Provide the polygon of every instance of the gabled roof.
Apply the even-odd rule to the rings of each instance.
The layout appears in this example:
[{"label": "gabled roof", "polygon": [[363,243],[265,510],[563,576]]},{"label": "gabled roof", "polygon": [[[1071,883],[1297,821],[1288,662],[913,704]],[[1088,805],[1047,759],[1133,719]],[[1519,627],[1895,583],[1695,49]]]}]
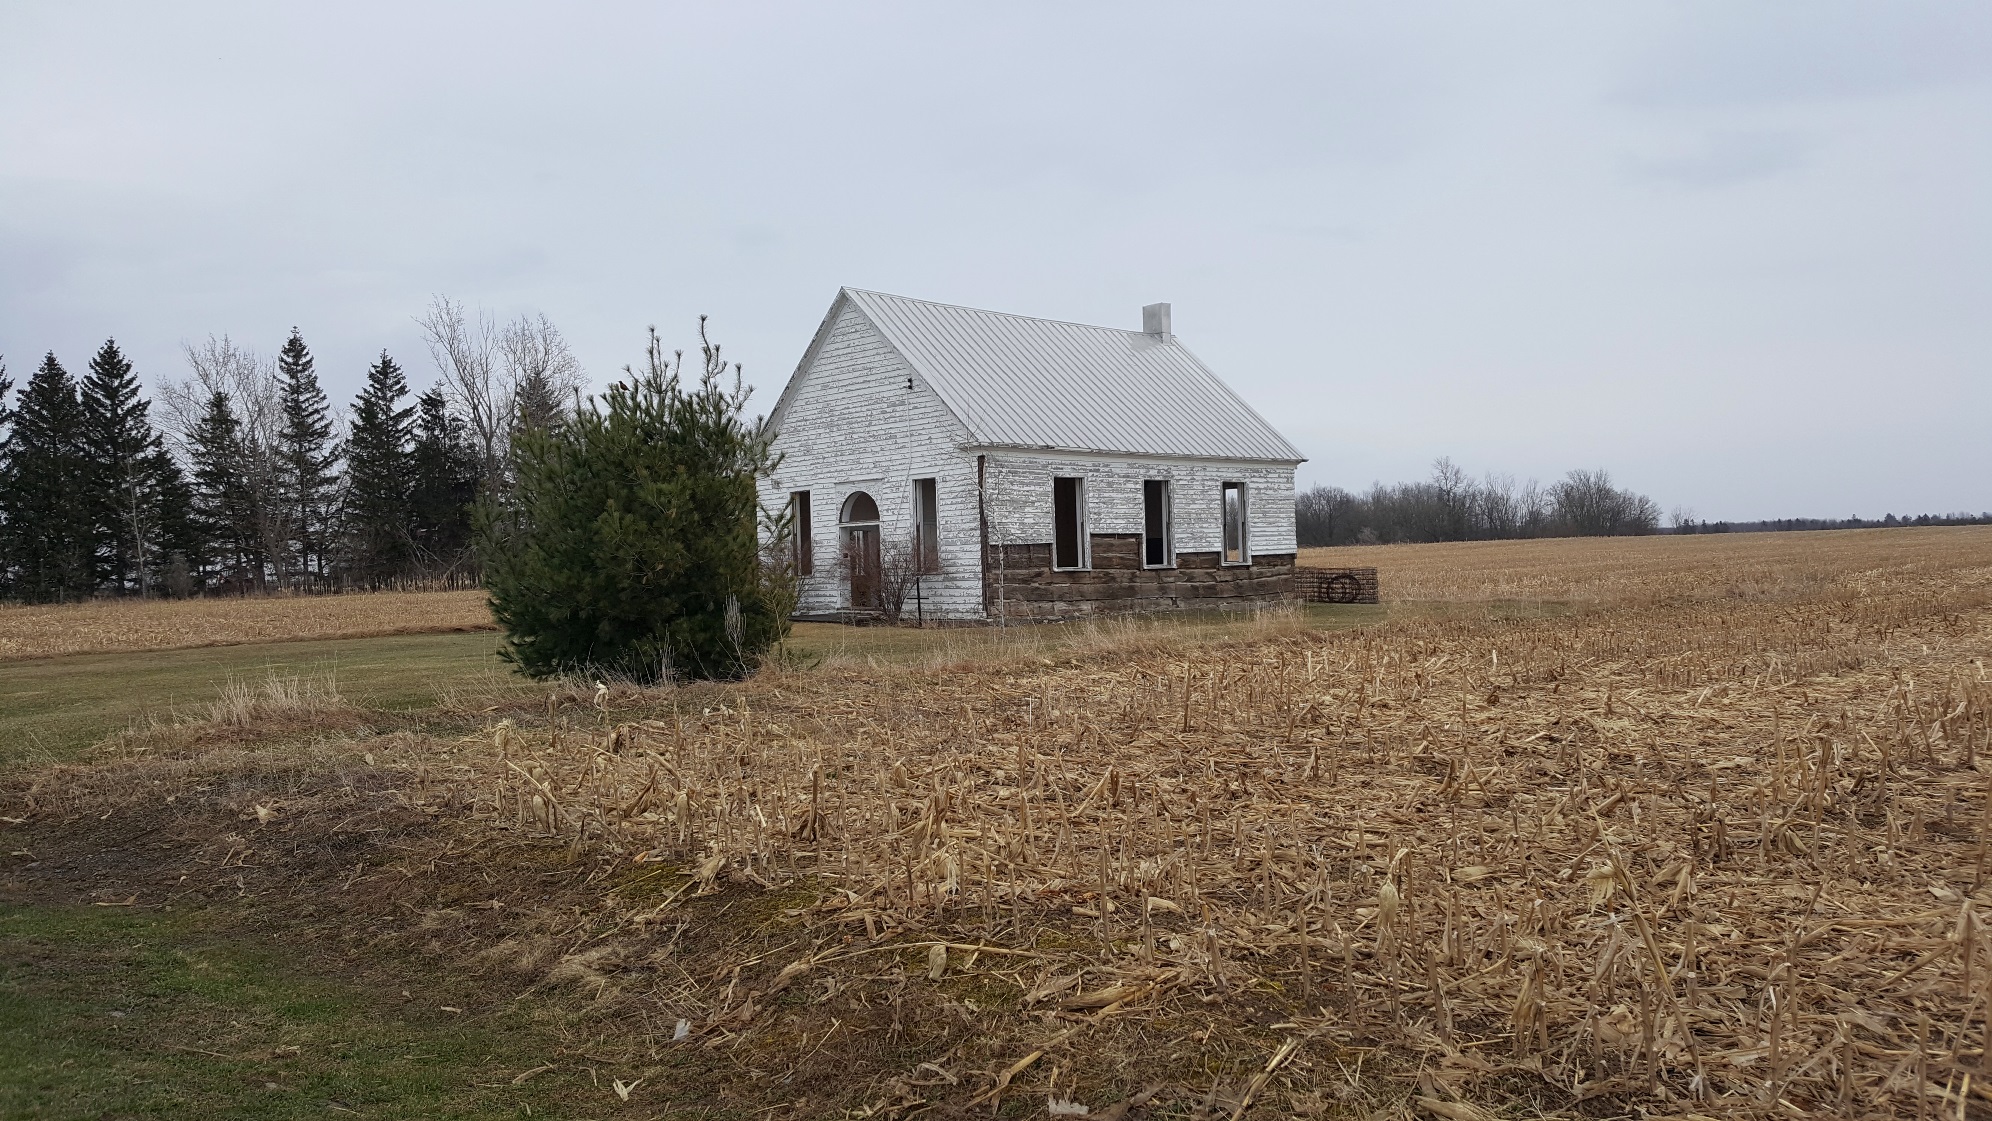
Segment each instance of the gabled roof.
[{"label": "gabled roof", "polygon": [[[967,429],[966,445],[1296,463],[1305,457],[1172,336],[1032,318],[847,288],[841,290],[796,374],[804,374],[847,302],[863,313]],[[774,415],[777,424],[789,393],[786,389]]]}]

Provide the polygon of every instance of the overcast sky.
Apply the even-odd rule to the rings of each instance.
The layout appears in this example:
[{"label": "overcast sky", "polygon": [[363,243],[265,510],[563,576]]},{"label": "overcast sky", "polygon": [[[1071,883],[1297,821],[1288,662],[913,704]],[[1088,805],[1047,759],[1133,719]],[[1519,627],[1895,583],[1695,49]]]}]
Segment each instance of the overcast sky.
[{"label": "overcast sky", "polygon": [[18,383],[50,348],[75,372],[113,335],[152,382],[185,375],[180,344],[220,333],[269,353],[298,325],[334,398],[348,400],[383,347],[423,386],[435,376],[412,320],[436,292],[508,315],[550,315],[598,384],[639,356],[646,324],[689,346],[700,312],[770,406],[840,284],[1058,319],[1138,328],[1142,303],[1172,301],[1178,335],[1309,455],[1301,480],[1353,486],[1425,475],[1435,456],[1527,479],[1598,465],[1661,503],[1718,519],[1992,508],[1992,4],[1750,3],[1702,4],[1011,4],[385,5],[27,4],[0,5],[0,352]]}]

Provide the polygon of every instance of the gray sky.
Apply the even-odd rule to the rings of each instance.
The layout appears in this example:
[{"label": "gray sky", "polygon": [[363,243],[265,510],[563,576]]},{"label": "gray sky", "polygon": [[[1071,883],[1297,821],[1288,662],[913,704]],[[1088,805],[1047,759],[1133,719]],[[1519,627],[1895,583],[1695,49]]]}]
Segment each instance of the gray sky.
[{"label": "gray sky", "polygon": [[0,353],[19,382],[50,348],[74,371],[113,334],[152,382],[185,374],[179,344],[216,332],[270,353],[299,325],[332,395],[346,401],[383,346],[423,385],[434,376],[411,320],[437,292],[507,315],[542,310],[561,326],[597,383],[639,357],[646,324],[689,346],[700,311],[770,406],[840,283],[1025,314],[1137,328],[1143,302],[1173,301],[1177,333],[1310,456],[1301,480],[1353,486],[1425,475],[1434,456],[1523,478],[1598,465],[1659,501],[1717,519],[1992,508],[1992,4],[1722,2],[1702,4],[1219,5],[394,5],[10,4],[0,8]]}]

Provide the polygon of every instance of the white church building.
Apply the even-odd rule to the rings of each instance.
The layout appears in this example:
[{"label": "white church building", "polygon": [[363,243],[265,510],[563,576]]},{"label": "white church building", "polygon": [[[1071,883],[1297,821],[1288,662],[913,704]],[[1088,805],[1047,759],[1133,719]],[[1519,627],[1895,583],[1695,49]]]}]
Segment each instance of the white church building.
[{"label": "white church building", "polygon": [[770,415],[779,466],[761,482],[764,506],[791,511],[803,617],[863,617],[886,607],[906,618],[1004,621],[1261,603],[1291,597],[1295,589],[1294,447],[1175,338],[1168,303],[1142,308],[1142,330],[1123,330],[985,311],[848,288],[840,291]]}]

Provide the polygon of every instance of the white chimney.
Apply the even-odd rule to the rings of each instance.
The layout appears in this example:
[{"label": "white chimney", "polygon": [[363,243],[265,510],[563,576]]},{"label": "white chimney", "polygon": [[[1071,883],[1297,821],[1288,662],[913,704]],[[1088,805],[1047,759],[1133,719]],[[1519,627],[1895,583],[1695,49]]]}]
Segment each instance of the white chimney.
[{"label": "white chimney", "polygon": [[1142,310],[1143,328],[1144,333],[1160,337],[1164,342],[1172,339],[1172,326],[1171,305],[1165,302],[1144,306]]}]

